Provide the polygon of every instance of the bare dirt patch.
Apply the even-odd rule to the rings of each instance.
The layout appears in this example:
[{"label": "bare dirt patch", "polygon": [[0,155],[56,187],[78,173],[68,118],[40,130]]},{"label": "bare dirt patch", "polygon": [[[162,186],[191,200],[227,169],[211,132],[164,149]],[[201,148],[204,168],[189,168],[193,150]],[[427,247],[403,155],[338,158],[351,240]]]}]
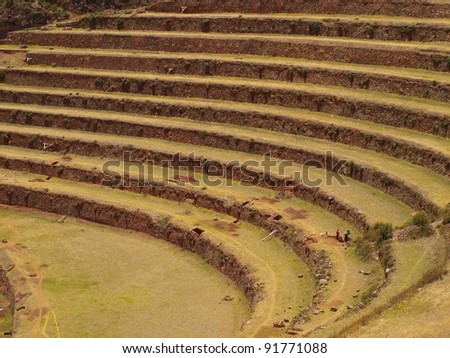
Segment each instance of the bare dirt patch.
[{"label": "bare dirt patch", "polygon": [[9,68],[17,66],[22,66],[24,63],[26,59],[26,53],[22,51],[16,52],[4,51],[0,51],[0,66]]}]

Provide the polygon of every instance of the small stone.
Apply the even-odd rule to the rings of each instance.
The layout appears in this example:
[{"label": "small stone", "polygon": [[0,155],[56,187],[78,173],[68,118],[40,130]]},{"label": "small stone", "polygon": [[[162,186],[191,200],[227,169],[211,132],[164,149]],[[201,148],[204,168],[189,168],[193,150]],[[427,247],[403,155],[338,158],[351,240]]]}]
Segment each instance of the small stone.
[{"label": "small stone", "polygon": [[285,327],[285,323],[282,321],[277,321],[273,323],[273,327],[276,328],[283,328]]},{"label": "small stone", "polygon": [[338,308],[334,306],[329,309],[333,312],[337,312],[338,310]]},{"label": "small stone", "polygon": [[287,334],[292,335],[294,336],[299,334],[299,332],[295,330],[291,329],[290,328],[287,332]]},{"label": "small stone", "polygon": [[285,324],[286,323],[289,323],[291,321],[288,319],[284,319]]},{"label": "small stone", "polygon": [[31,273],[28,275],[28,276],[32,278],[37,277],[37,273],[33,273],[35,272]]},{"label": "small stone", "polygon": [[29,47],[25,44],[21,44],[20,47],[20,49],[26,49]]},{"label": "small stone", "polygon": [[292,306],[288,306],[288,309],[291,310],[292,308]]},{"label": "small stone", "polygon": [[298,275],[298,278],[303,278],[304,276],[305,275],[302,274]]},{"label": "small stone", "polygon": [[348,305],[346,306],[348,310],[352,310],[355,308],[351,305]]},{"label": "small stone", "polygon": [[4,238],[1,242],[4,244],[7,244],[9,242],[5,239]]},{"label": "small stone", "polygon": [[360,296],[358,295],[353,295],[353,298],[358,298]]},{"label": "small stone", "polygon": [[216,216],[213,220],[216,222],[220,221],[219,220],[218,216],[217,218]]},{"label": "small stone", "polygon": [[234,300],[235,299],[228,295],[224,297],[223,300],[223,301],[230,302]]},{"label": "small stone", "polygon": [[60,223],[64,223],[67,217],[65,216],[63,216],[59,218],[57,222]]}]

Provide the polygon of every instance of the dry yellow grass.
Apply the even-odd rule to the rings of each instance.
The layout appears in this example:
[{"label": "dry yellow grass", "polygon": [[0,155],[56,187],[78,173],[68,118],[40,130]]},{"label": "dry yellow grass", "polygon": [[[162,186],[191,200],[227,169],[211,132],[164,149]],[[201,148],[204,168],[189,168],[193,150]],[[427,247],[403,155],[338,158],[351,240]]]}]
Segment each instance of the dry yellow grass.
[{"label": "dry yellow grass", "polygon": [[[450,276],[447,275],[444,279],[433,283],[420,290],[412,297],[395,305],[381,314],[380,316],[356,331],[353,336],[364,337],[382,337],[393,338],[397,337],[406,338],[416,337],[433,338],[450,338]],[[450,264],[446,268],[450,270]]]}]

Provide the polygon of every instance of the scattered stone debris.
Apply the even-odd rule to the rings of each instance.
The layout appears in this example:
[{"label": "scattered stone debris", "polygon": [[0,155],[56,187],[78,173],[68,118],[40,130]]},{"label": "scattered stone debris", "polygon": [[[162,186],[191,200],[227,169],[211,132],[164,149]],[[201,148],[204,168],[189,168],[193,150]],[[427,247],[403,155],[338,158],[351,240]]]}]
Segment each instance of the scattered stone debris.
[{"label": "scattered stone debris", "polygon": [[366,271],[360,270],[359,273],[360,273],[367,276],[370,275],[374,274],[371,272],[373,271]]},{"label": "scattered stone debris", "polygon": [[265,287],[266,283],[262,282],[258,283],[257,282],[257,286],[259,289],[263,289]]},{"label": "scattered stone debris", "polygon": [[228,295],[226,295],[223,299],[223,301],[230,302],[234,300],[234,298]]},{"label": "scattered stone debris", "polygon": [[285,327],[285,323],[282,321],[277,321],[273,323],[273,327],[276,328],[283,328]]}]

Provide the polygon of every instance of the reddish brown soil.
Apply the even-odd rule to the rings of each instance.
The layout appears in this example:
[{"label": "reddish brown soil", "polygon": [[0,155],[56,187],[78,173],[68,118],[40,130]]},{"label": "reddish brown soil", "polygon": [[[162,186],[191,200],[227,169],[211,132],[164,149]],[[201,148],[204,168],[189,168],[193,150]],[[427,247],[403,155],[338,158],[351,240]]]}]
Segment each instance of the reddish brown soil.
[{"label": "reddish brown soil", "polygon": [[308,212],[304,210],[297,210],[293,208],[290,207],[290,208],[285,209],[285,212],[289,214],[291,220],[299,220],[304,219],[308,217]]},{"label": "reddish brown soil", "polygon": [[264,197],[259,198],[259,200],[272,204],[275,204],[280,202],[280,200],[267,197],[263,196]]},{"label": "reddish brown soil", "polygon": [[21,66],[23,65],[26,58],[26,52],[24,51],[9,51],[5,50],[7,51],[0,51],[0,66],[4,67],[8,67]]}]

